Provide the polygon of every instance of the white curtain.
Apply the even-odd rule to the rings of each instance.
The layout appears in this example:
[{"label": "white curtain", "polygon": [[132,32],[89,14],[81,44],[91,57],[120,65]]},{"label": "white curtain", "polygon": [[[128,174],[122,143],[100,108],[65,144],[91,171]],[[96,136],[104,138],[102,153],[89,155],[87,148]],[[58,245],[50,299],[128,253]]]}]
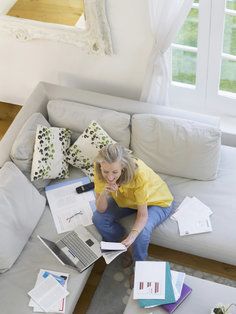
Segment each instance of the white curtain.
[{"label": "white curtain", "polygon": [[149,5],[151,28],[154,38],[154,43],[148,63],[141,94],[140,100],[162,105],[168,105],[168,99],[169,77],[166,56],[166,52],[183,24],[191,8],[193,0],[149,0]]}]

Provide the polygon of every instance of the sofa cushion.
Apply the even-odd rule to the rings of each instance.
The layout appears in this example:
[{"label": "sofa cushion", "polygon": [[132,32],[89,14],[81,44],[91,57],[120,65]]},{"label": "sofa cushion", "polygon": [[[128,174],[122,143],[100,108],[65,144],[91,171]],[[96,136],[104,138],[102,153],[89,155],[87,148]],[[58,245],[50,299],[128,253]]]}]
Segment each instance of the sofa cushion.
[{"label": "sofa cushion", "polygon": [[211,180],[216,178],[220,157],[221,133],[219,129],[208,125],[193,121],[177,118],[154,115],[155,114],[135,114],[132,118],[132,130],[131,147],[135,155],[143,160],[154,170],[158,172],[175,176],[183,177],[200,180]]},{"label": "sofa cushion", "polygon": [[[15,140],[11,149],[10,156],[11,159],[17,166],[26,176],[30,180],[31,167],[32,167],[33,154],[37,125],[43,125],[50,128],[50,125],[43,115],[40,113],[34,113],[28,118],[18,134]],[[38,180],[33,182],[33,183],[37,189],[41,189],[48,185],[51,180]]]},{"label": "sofa cushion", "polygon": [[65,154],[70,145],[71,135],[71,131],[67,129],[63,128],[59,128],[53,127],[48,128],[42,125],[38,125],[36,135],[34,150],[32,166],[31,173],[31,180],[46,179],[63,178],[68,177],[69,174],[68,165],[65,159],[66,155]]},{"label": "sofa cushion", "polygon": [[125,113],[118,112],[114,110],[104,109],[80,103],[73,102],[62,100],[52,100],[48,102],[47,108],[49,119],[50,124],[54,126],[61,127],[69,128],[72,132],[72,139],[73,141],[77,139],[88,125],[93,120],[97,121],[102,128],[116,141],[128,148],[130,144],[130,115]]},{"label": "sofa cushion", "polygon": [[44,210],[46,201],[44,197],[40,195],[37,190],[15,165],[11,162],[6,162],[0,170],[0,273],[4,272],[10,268],[17,259],[29,238]]},{"label": "sofa cushion", "polygon": [[94,165],[94,160],[98,153],[101,148],[107,145],[115,142],[101,127],[96,121],[92,121],[89,125],[72,146],[67,150],[67,154],[66,161],[74,166],[79,168],[93,181],[94,174],[94,170],[93,163]]}]

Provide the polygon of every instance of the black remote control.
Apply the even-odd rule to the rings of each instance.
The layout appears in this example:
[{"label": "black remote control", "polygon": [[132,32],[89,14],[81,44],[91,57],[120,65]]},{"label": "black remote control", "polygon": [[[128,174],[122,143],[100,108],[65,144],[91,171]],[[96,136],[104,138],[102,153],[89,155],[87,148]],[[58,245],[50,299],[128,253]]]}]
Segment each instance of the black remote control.
[{"label": "black remote control", "polygon": [[89,191],[93,189],[94,189],[94,184],[95,183],[91,182],[90,183],[80,186],[76,188],[76,191],[78,194]]}]

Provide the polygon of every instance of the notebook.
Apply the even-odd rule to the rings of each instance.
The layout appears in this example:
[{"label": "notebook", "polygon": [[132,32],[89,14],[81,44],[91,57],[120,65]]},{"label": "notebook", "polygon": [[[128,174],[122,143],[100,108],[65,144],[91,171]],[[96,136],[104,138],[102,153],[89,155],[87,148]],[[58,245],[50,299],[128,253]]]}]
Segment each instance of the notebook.
[{"label": "notebook", "polygon": [[42,242],[53,254],[63,265],[67,265],[72,267],[76,269],[80,272],[82,272],[91,265],[98,259],[101,257],[100,243],[84,226],[79,225],[74,230],[69,232],[59,240],[56,242],[49,240],[38,235],[38,237]]},{"label": "notebook", "polygon": [[[168,262],[166,262],[165,284],[165,295],[164,299],[159,298],[153,299],[139,299],[138,302],[139,306],[143,308],[149,308],[172,302],[172,304],[175,300],[174,292],[172,284],[170,268],[170,266]],[[155,273],[155,268],[153,268],[153,273]]]},{"label": "notebook", "polygon": [[161,306],[164,310],[165,309],[169,314],[170,312],[170,314],[174,312],[179,305],[184,301],[191,292],[192,290],[193,289],[188,286],[189,285],[183,284],[183,286],[180,297],[175,303],[166,304]]}]

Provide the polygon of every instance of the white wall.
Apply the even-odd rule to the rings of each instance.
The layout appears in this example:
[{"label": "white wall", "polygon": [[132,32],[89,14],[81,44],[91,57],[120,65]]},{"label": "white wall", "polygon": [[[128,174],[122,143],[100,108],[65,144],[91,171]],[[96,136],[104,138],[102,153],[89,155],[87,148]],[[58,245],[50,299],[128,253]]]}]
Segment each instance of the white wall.
[{"label": "white wall", "polygon": [[39,81],[43,81],[87,89],[104,93],[136,99],[139,98],[147,62],[152,45],[152,37],[150,31],[148,12],[148,0],[107,0],[107,11],[109,23],[110,24],[115,55],[102,57],[93,55],[89,55],[72,45],[43,40],[35,40],[27,42],[19,42],[8,34],[0,30],[0,101],[4,101],[12,103],[23,104],[25,100]]}]

